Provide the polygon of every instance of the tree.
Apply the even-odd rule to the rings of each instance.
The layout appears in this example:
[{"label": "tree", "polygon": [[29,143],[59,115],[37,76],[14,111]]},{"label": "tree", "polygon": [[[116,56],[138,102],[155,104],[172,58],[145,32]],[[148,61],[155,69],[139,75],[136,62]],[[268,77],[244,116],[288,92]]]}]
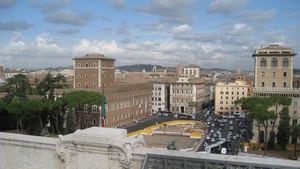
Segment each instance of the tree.
[{"label": "tree", "polygon": [[284,107],[280,113],[280,119],[278,129],[277,135],[276,133],[277,142],[280,146],[281,150],[286,150],[286,146],[289,141],[290,133],[290,120],[289,111],[288,107]]},{"label": "tree", "polygon": [[15,115],[16,119],[17,129],[18,131],[18,126],[20,126],[21,132],[22,134],[24,130],[23,126],[24,112],[23,105],[25,101],[23,100],[19,100],[21,101],[14,101],[7,105],[6,107],[9,113]]},{"label": "tree", "polygon": [[56,77],[52,77],[51,72],[49,72],[43,80],[37,85],[36,90],[38,95],[46,95],[48,91],[49,92],[48,97],[50,100],[54,100],[54,89],[57,88],[62,88],[66,87],[66,79],[63,75],[59,74],[56,75]]},{"label": "tree", "polygon": [[[54,120],[52,120],[55,126],[56,131],[59,133],[57,134],[61,134],[60,128],[62,127],[62,124],[64,120],[65,113],[64,109],[65,103],[64,105],[63,101],[58,99],[59,100],[55,101],[49,100],[47,103],[48,110],[49,116]],[[53,128],[54,130],[54,127]]]},{"label": "tree", "polygon": [[6,107],[6,102],[5,104],[4,100],[0,100],[0,118],[1,116],[0,121],[0,131],[6,130],[9,129],[13,129],[15,127],[15,123],[13,114],[9,113]]},{"label": "tree", "polygon": [[[86,108],[88,108],[87,112],[89,115],[91,108],[91,106],[95,105],[100,106],[102,98],[100,93],[92,91],[75,91],[66,94],[60,98],[65,104],[66,102],[66,107],[68,111],[68,116],[72,109],[73,110],[75,111],[75,116],[77,119],[77,123],[79,129],[80,127],[82,115],[83,110],[84,112],[84,106],[89,106]],[[88,128],[88,123],[87,126]]]},{"label": "tree", "polygon": [[[290,104],[291,106],[292,100],[291,98],[290,98],[276,95],[274,96],[270,96],[269,99],[270,100],[272,104],[275,109],[275,113],[277,116],[281,114],[279,112],[281,112],[284,108],[289,106]],[[270,132],[273,132],[274,130],[274,129],[276,122],[277,118],[272,120],[274,121],[273,122],[272,127]],[[274,145],[275,140],[272,140],[272,139],[270,136],[268,142],[269,144],[267,145]],[[281,107],[283,108],[279,111],[279,107]]]},{"label": "tree", "polygon": [[297,138],[300,137],[300,124],[296,124],[298,125],[292,125],[291,128],[291,136],[294,140],[295,138],[294,145],[294,157],[296,157],[297,145]]},{"label": "tree", "polygon": [[264,156],[266,155],[267,145],[268,136],[268,132],[269,120],[274,119],[278,118],[277,117],[277,115],[273,112],[275,111],[268,111],[268,108],[265,107],[260,110],[261,111],[258,115],[258,119],[263,123],[265,136],[264,141]]},{"label": "tree", "polygon": [[28,92],[29,93],[31,86],[30,86],[28,78],[25,75],[19,74],[7,79],[7,83],[3,86],[2,87],[2,92],[6,92],[7,93],[4,98],[3,98],[6,103],[11,103],[14,98],[17,97],[19,101],[20,100],[24,100],[28,99],[27,96]]}]

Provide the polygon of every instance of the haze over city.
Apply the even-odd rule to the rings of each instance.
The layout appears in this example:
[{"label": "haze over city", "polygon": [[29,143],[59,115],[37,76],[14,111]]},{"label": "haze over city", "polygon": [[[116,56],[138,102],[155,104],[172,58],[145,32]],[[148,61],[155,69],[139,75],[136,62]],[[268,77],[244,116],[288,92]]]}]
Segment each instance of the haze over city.
[{"label": "haze over city", "polygon": [[[277,44],[294,49],[295,53],[299,53],[300,39],[300,18],[299,14],[300,0],[294,0],[285,1],[277,0],[252,1],[248,0],[158,0],[92,0],[88,1],[56,0],[29,0],[25,1],[9,0],[1,0],[0,7],[0,64],[12,68],[38,68],[72,66],[73,62],[72,58],[90,53],[99,53],[116,59],[116,66],[139,64],[149,64],[173,67],[179,64],[185,65],[193,63],[198,65],[202,68],[221,68],[234,70],[239,67],[243,70],[253,70],[253,62],[252,53],[257,48],[271,44]],[[294,56],[294,68],[300,68],[300,56]]]}]

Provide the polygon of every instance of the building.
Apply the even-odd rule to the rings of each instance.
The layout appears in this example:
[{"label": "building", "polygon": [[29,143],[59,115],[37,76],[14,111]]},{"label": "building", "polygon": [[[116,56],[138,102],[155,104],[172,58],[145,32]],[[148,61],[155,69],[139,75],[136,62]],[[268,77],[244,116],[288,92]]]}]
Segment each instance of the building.
[{"label": "building", "polygon": [[[136,84],[117,86],[105,87],[104,89],[104,94],[106,98],[105,111],[106,109],[106,120],[105,127],[118,127],[123,125],[146,117],[147,116],[151,115],[152,105],[151,101],[152,93],[152,84]],[[90,112],[88,112],[88,105],[86,105],[81,113],[81,120],[78,120],[80,128],[81,129],[97,126],[102,126],[100,119],[101,110],[101,106],[93,105],[91,108]],[[55,89],[55,94],[61,97],[63,93],[67,93],[79,90],[77,89]],[[101,89],[87,88],[89,89],[79,89],[82,90],[99,92],[103,92]]]},{"label": "building", "polygon": [[21,69],[20,70],[18,69],[3,69],[3,73],[5,74],[5,78],[7,79],[19,74],[21,74],[27,76],[29,75],[29,72],[25,70]]},{"label": "building", "polygon": [[[299,119],[300,115],[300,109],[299,105],[300,101],[300,90],[293,87],[293,64],[294,58],[293,58],[296,54],[293,49],[278,45],[271,45],[267,46],[262,46],[254,51],[252,55],[254,59],[254,66],[255,74],[253,91],[253,95],[256,96],[266,97],[276,95],[292,98],[292,103],[289,107],[289,114],[291,118],[290,124],[298,124]],[[258,137],[257,126],[263,124],[257,124],[257,122],[254,122],[254,140]],[[274,133],[267,133],[271,136],[275,137],[279,123],[278,119],[275,124]],[[264,131],[260,131],[261,138],[264,138]],[[273,120],[270,120],[270,126],[272,126]]]},{"label": "building", "polygon": [[236,110],[234,103],[234,101],[235,101],[243,97],[247,97],[248,87],[248,85],[246,81],[237,81],[233,82],[218,82],[215,87],[215,112],[218,114],[231,114],[231,115],[235,113],[235,111],[239,111],[241,110]]},{"label": "building", "polygon": [[161,82],[153,82],[152,97],[152,112],[155,112],[165,110],[169,110],[170,106],[169,108],[170,100],[169,102],[170,96],[169,98],[170,88],[170,84],[167,82],[163,82],[163,81]]},{"label": "building", "polygon": [[201,112],[203,103],[204,101],[204,91],[205,81],[199,78],[190,78],[185,75],[181,75],[183,76],[180,76],[177,82],[173,83],[170,84],[170,109],[172,112],[181,113],[195,114]]},{"label": "building", "polygon": [[73,57],[74,63],[74,85],[73,83],[74,88],[96,88],[94,89],[100,88],[103,86],[114,86],[115,68],[115,59],[108,57],[105,56],[101,54],[97,54],[93,53],[94,54],[88,54],[74,58]]}]

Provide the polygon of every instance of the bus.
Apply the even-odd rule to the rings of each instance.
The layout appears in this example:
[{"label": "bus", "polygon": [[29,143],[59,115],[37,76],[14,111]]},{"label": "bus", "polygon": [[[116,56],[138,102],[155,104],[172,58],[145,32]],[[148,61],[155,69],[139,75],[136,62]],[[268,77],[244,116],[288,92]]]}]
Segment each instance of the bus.
[{"label": "bus", "polygon": [[185,119],[196,119],[195,115],[194,114],[182,113],[178,113],[178,118]]},{"label": "bus", "polygon": [[161,116],[166,116],[164,117],[169,116],[173,116],[173,112],[169,111],[160,111],[159,114],[160,112]]}]

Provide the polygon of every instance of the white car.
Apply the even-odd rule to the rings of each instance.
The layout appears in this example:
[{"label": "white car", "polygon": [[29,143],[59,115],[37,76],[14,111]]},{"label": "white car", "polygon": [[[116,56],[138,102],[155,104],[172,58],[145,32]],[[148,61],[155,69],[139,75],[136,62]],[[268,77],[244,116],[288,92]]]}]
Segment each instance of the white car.
[{"label": "white car", "polygon": [[209,140],[210,138],[209,134],[208,136],[207,134],[206,139]]},{"label": "white car", "polygon": [[233,139],[236,140],[237,139],[236,136],[233,136]]},{"label": "white car", "polygon": [[211,141],[214,142],[215,142],[215,138],[211,138]]},{"label": "white car", "polygon": [[210,133],[213,133],[215,131],[212,129],[211,128]]}]

